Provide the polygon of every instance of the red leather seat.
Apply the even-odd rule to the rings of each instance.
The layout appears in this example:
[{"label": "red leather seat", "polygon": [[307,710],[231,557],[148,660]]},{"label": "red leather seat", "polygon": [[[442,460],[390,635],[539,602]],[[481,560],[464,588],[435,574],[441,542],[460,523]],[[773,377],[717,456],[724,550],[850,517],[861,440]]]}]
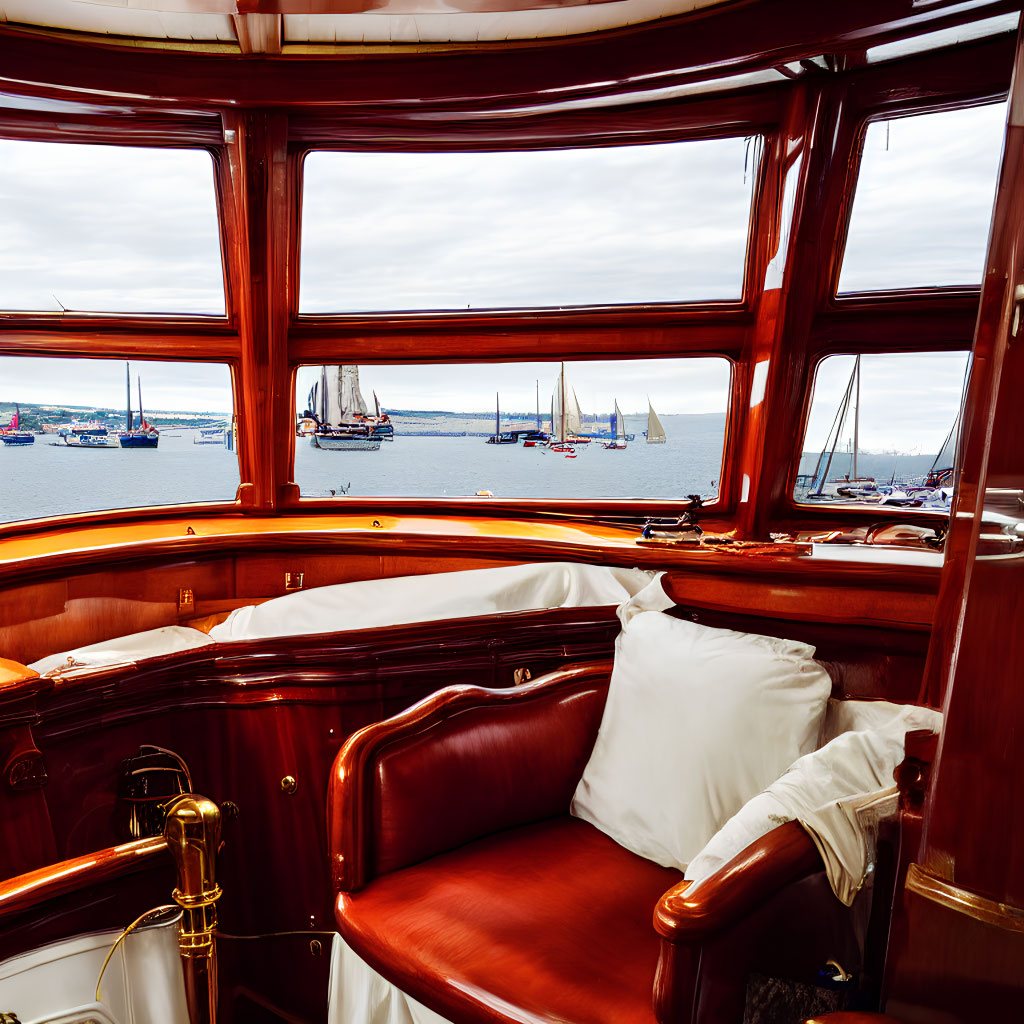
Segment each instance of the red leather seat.
[{"label": "red leather seat", "polygon": [[399,988],[453,1022],[619,1024],[728,1024],[742,1020],[747,979],[752,972],[811,981],[829,958],[855,966],[857,952],[848,910],[832,896],[817,850],[797,823],[788,823],[756,842],[690,895],[678,872],[660,867],[621,848],[597,829],[568,815],[570,801],[596,738],[607,690],[610,662],[567,669],[514,691],[454,687],[350,737],[335,760],[328,799],[329,839],[338,929],[353,951]]},{"label": "red leather seat", "polygon": [[446,1017],[507,1022],[507,1008],[515,1007],[518,1018],[615,1024],[655,1022],[651,999],[660,941],[651,924],[651,911],[662,894],[680,880],[680,872],[660,867],[624,849],[586,822],[564,816],[482,839],[397,872],[354,894],[340,894],[337,917],[343,937],[367,962],[409,994],[428,1005],[443,1005]]}]

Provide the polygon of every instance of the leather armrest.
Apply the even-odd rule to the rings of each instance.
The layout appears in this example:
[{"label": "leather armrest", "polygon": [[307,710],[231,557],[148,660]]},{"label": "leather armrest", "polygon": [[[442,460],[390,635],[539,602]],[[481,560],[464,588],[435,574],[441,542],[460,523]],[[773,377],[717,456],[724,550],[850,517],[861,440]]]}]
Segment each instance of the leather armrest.
[{"label": "leather armrest", "polygon": [[693,882],[683,881],[662,896],[654,911],[654,927],[663,938],[673,943],[694,943],[731,926],[754,911],[787,884],[824,869],[819,852],[810,837],[796,821],[781,825],[753,843],[702,883],[691,896],[687,893]]},{"label": "leather armrest", "polygon": [[332,878],[336,891],[355,892],[375,877],[500,830],[567,813],[576,786],[589,757],[602,716],[612,662],[599,661],[559,670],[521,688],[493,690],[463,685],[442,690],[391,719],[368,726],[351,736],[340,750],[331,773],[327,807]]}]

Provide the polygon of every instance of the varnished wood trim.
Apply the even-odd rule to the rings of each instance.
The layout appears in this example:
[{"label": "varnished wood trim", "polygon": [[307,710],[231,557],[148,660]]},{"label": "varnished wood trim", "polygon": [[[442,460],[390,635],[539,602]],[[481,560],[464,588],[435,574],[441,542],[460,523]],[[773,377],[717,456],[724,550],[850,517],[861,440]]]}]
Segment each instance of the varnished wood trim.
[{"label": "varnished wood trim", "polygon": [[934,903],[979,921],[1010,932],[1024,933],[1024,909],[991,900],[928,874],[920,865],[913,863],[909,866],[906,882],[906,889]]},{"label": "varnished wood trim", "polygon": [[660,935],[672,942],[695,942],[723,929],[750,913],[777,893],[782,886],[824,869],[820,855],[808,833],[795,820],[778,827],[753,843],[702,883],[691,896],[688,891],[695,883],[684,880],[661,897],[654,911],[654,927]]},{"label": "varnished wood trim", "polygon": [[148,866],[167,851],[166,843],[161,836],[133,841],[44,867],[0,882],[0,921],[37,906],[43,901],[100,883],[109,881]]},{"label": "varnished wood trim", "polygon": [[6,686],[27,681],[38,678],[38,673],[17,661],[0,658],[0,692]]}]

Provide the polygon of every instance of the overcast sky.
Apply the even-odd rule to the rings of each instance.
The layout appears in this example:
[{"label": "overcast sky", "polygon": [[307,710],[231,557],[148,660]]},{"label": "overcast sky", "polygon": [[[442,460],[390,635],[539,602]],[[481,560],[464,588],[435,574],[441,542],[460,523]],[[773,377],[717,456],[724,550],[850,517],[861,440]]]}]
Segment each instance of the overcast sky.
[{"label": "overcast sky", "polygon": [[[736,298],[740,292],[751,194],[753,155],[746,139],[577,151],[498,154],[311,154],[305,165],[300,305],[307,312],[550,305]],[[211,157],[203,152],[0,141],[0,308],[17,309],[223,313],[224,301]],[[980,280],[1005,114],[1002,104],[873,124],[869,129],[839,290],[976,283]],[[555,363],[428,368],[364,367],[365,394],[375,388],[386,408],[491,409],[498,390],[507,409],[532,409],[539,378],[542,409],[548,406],[558,368]],[[570,379],[585,410],[606,411],[616,396],[625,413],[645,410],[648,394],[659,413],[721,411],[727,389],[721,362],[639,361],[613,364],[571,364]],[[882,372],[868,389],[869,367],[864,364],[862,447],[907,450],[941,443],[955,412],[963,363],[951,371],[937,356],[899,382]],[[0,358],[0,400],[119,406],[123,401],[123,364],[109,361],[61,361]],[[147,407],[183,410],[230,409],[225,368],[139,363]],[[833,368],[838,383],[822,383],[817,415],[830,422],[850,371]],[[868,426],[869,402],[881,402],[881,436]],[[302,408],[314,369],[301,373],[298,390]],[[809,440],[828,429],[812,423]]]}]

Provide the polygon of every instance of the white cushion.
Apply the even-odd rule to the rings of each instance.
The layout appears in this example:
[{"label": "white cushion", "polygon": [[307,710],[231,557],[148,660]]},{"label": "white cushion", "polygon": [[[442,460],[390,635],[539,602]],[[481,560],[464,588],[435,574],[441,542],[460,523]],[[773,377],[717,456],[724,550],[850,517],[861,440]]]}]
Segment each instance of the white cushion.
[{"label": "white cushion", "polygon": [[200,630],[182,626],[166,626],[105,641],[47,656],[28,666],[41,675],[56,671],[68,671],[81,668],[93,668],[133,662],[162,655],[198,648],[212,644],[213,640]]},{"label": "white cushion", "polygon": [[619,605],[647,586],[654,574],[644,570],[565,563],[540,563],[351,582],[313,589],[234,610],[227,619],[210,630],[210,638],[219,642],[370,628],[408,623],[550,608]]},{"label": "white cushion", "polygon": [[753,799],[731,818],[688,865],[685,877],[700,883],[739,854],[750,844],[784,822],[799,820],[812,837],[822,855],[833,891],[847,905],[852,902],[874,858],[870,818],[893,788],[893,771],[903,759],[906,732],[918,729],[937,731],[941,726],[941,713],[923,707],[897,705],[881,701],[835,701],[831,705],[825,731],[851,726],[852,731],[842,731],[818,750],[799,758],[780,778]]},{"label": "white cushion", "polygon": [[750,799],[776,779],[794,760],[815,748],[831,684],[826,671],[812,660],[814,648],[798,642],[710,628],[654,611],[635,611],[631,603],[650,608],[651,598],[645,591],[619,611],[624,625],[616,644],[615,661],[605,711],[592,755],[575,793],[571,813],[594,824],[626,848],[660,864],[684,869],[718,829]]}]

